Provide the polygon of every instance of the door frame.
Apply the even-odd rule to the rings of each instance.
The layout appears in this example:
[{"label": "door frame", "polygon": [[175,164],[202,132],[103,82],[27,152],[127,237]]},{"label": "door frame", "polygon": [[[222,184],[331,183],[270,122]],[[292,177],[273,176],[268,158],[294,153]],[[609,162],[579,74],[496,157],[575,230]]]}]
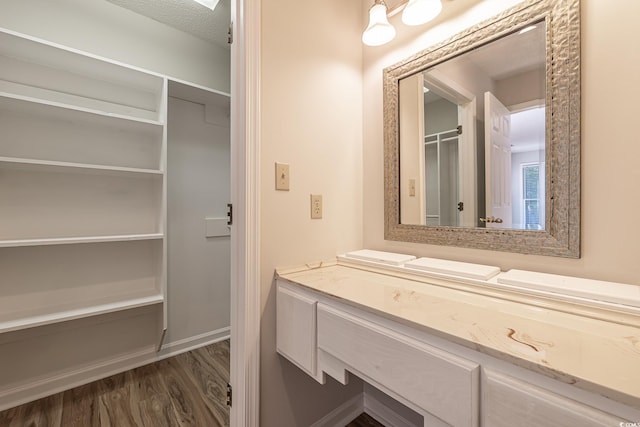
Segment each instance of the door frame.
[{"label": "door frame", "polygon": [[476,160],[477,154],[476,121],[477,110],[475,94],[463,87],[439,70],[432,70],[423,73],[424,83],[437,94],[453,103],[458,105],[458,122],[462,127],[463,131],[459,141],[459,172],[462,176],[459,180],[459,195],[464,204],[464,210],[458,213],[458,226],[476,226],[478,221],[477,184],[478,177]]},{"label": "door frame", "polygon": [[231,350],[230,383],[233,389],[233,397],[230,415],[230,427],[255,427],[259,426],[260,366],[260,228],[259,205],[260,186],[259,175],[260,146],[259,135],[260,109],[260,0],[232,0],[231,14],[232,30],[231,59],[231,200],[233,207],[233,220],[231,236]]}]

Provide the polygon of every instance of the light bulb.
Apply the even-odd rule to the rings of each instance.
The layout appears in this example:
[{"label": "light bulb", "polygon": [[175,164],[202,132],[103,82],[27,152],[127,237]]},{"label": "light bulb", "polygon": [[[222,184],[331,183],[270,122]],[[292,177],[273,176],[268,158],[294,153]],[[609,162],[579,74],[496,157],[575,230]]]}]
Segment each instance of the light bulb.
[{"label": "light bulb", "polygon": [[423,24],[432,20],[442,11],[442,4],[440,0],[409,0],[408,4],[405,7],[402,14],[402,20],[404,24],[412,26]]},{"label": "light bulb", "polygon": [[395,28],[388,22],[387,15],[387,8],[384,2],[376,0],[376,2],[369,11],[369,24],[363,33],[362,38],[363,43],[369,46],[377,46],[382,45],[392,40],[396,34]]}]

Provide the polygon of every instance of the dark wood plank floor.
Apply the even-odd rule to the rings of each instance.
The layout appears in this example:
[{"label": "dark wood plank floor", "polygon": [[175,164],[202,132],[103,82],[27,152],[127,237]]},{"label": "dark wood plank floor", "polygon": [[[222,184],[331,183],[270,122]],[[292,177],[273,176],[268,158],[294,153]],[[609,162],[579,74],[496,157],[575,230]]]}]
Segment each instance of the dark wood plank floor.
[{"label": "dark wood plank floor", "polygon": [[363,413],[344,427],[386,427],[367,414]]},{"label": "dark wood plank floor", "polygon": [[226,403],[226,385],[229,380],[229,340],[186,353],[35,401],[0,413],[0,427],[174,427],[197,426],[216,427],[229,425],[229,413]]}]

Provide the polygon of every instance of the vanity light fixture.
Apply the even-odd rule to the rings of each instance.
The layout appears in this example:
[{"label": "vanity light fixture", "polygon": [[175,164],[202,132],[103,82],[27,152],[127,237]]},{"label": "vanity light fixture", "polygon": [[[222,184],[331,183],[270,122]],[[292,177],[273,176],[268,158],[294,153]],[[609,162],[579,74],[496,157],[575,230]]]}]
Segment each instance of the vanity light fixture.
[{"label": "vanity light fixture", "polygon": [[369,11],[369,23],[366,29],[363,33],[362,38],[363,43],[369,46],[377,46],[385,44],[394,38],[396,34],[396,30],[389,22],[387,18],[387,7],[384,0],[375,0],[373,5]]},{"label": "vanity light fixture", "polygon": [[379,46],[385,44],[393,39],[396,34],[396,29],[388,22],[387,16],[393,16],[403,9],[402,20],[406,25],[414,26],[423,24],[432,20],[441,12],[442,8],[441,0],[406,0],[395,7],[387,14],[387,7],[384,0],[374,0],[374,4],[369,11],[369,23],[362,36],[363,43],[369,46]]},{"label": "vanity light fixture", "polygon": [[420,25],[428,22],[435,18],[441,11],[443,6],[442,5],[441,0],[409,0],[409,1],[404,8],[402,15],[402,22],[407,25],[412,26]]}]

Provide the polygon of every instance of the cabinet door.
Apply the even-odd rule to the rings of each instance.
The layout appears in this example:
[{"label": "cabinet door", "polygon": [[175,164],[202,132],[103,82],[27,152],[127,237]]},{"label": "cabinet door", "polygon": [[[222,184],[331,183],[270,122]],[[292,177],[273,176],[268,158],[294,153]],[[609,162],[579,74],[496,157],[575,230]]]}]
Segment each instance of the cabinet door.
[{"label": "cabinet door", "polygon": [[495,371],[485,370],[483,377],[483,427],[511,427],[515,426],[524,427],[561,427],[572,426],[589,427],[618,426],[621,422],[626,421],[621,418],[601,411],[579,402]]},{"label": "cabinet door", "polygon": [[285,357],[310,375],[316,378],[316,363],[317,359],[316,338],[316,301],[308,297],[290,289],[278,282],[277,293],[277,351]]}]

